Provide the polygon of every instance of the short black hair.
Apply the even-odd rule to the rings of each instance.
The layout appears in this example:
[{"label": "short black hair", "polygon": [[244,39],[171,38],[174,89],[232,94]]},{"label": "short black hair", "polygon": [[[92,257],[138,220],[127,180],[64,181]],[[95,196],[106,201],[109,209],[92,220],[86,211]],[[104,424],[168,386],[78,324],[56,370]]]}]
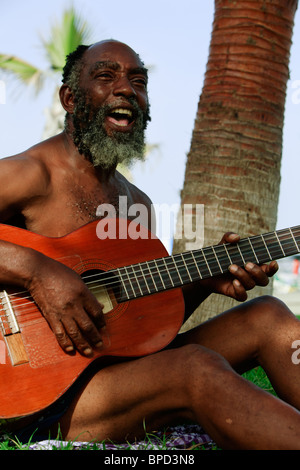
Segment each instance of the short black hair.
[{"label": "short black hair", "polygon": [[65,65],[63,69],[62,81],[63,83],[67,83],[74,69],[82,62],[82,59],[84,52],[91,46],[87,45],[79,45],[74,51],[67,55]]}]

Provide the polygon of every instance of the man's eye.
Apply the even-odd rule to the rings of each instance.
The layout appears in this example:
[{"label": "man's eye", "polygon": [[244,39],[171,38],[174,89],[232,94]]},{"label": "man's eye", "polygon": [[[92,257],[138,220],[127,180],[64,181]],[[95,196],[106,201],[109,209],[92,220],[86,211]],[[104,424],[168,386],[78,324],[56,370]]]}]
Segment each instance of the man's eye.
[{"label": "man's eye", "polygon": [[96,75],[96,78],[103,79],[111,79],[113,78],[113,74],[109,72],[101,72]]},{"label": "man's eye", "polygon": [[132,82],[138,86],[141,86],[146,88],[147,86],[147,82],[145,78],[135,78],[131,80],[133,81]]}]

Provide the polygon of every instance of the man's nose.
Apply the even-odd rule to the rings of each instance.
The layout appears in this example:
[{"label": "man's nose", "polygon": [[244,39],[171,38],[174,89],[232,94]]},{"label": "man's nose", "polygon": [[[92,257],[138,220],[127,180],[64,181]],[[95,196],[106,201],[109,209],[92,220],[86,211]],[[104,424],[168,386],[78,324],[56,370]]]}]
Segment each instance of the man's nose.
[{"label": "man's nose", "polygon": [[115,84],[114,89],[114,93],[117,97],[118,96],[122,95],[126,97],[136,97],[136,92],[129,79],[129,78],[125,76],[121,76],[117,81]]}]

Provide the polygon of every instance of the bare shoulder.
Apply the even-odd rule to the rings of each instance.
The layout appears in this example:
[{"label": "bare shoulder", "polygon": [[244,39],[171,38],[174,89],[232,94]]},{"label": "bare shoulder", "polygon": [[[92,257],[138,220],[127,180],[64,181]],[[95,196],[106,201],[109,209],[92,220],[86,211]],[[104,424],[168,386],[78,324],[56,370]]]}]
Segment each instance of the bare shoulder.
[{"label": "bare shoulder", "polygon": [[43,158],[43,147],[38,145],[29,149],[22,153],[0,159],[0,212],[3,217],[6,212],[10,213],[14,210],[15,211],[21,206],[23,202],[35,197],[46,195],[49,187],[50,178],[48,170]]},{"label": "bare shoulder", "polygon": [[21,172],[25,172],[26,176],[30,176],[34,177],[37,173],[41,176],[46,176],[46,168],[42,160],[38,158],[38,157],[34,151],[33,153],[30,149],[22,153],[0,159],[0,164],[1,172],[0,177],[6,176],[10,176],[11,179],[18,179],[22,176]]},{"label": "bare shoulder", "polygon": [[117,172],[117,176],[119,180],[122,184],[126,185],[128,193],[130,194],[130,197],[135,204],[144,204],[150,211],[152,203],[152,202],[150,198],[148,197],[146,193],[145,193],[135,185],[125,178],[121,173]]},{"label": "bare shoulder", "polygon": [[[127,180],[124,176],[119,174],[118,177],[122,183],[126,185],[127,191],[130,201],[128,210],[132,212],[129,215],[134,217],[136,214],[140,214],[138,218],[141,223],[149,229],[152,233],[156,233],[156,221],[154,207],[151,200],[147,194],[145,193],[135,185]],[[132,206],[130,207],[131,204],[138,205],[134,207]]]}]

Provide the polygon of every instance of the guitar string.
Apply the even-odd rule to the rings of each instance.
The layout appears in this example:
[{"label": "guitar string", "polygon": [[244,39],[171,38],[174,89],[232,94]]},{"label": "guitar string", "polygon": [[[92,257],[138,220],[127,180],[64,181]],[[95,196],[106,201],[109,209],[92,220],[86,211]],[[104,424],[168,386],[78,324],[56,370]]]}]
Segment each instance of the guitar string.
[{"label": "guitar string", "polygon": [[[172,257],[160,258],[153,260],[148,261],[148,264],[156,262],[156,266],[154,268],[158,268],[159,272],[163,275],[166,273],[176,272],[181,269],[189,266],[193,267],[195,273],[198,271],[193,258],[191,252],[186,252],[184,261],[183,262],[181,255],[175,255]],[[124,281],[138,281],[140,277],[141,280],[150,275],[148,273],[142,270],[143,266],[147,263],[144,262],[119,268],[111,270],[107,272],[108,277],[101,276],[100,282],[104,284],[107,279],[111,279],[112,274],[117,274],[117,277],[119,277],[118,271],[123,270],[131,269],[134,271],[133,274],[127,271],[125,275]],[[212,253],[206,253],[206,259],[210,265],[211,269],[214,270],[217,266],[218,271],[212,274],[215,275],[222,273],[219,269],[219,263],[224,265],[224,260],[229,261],[228,256],[219,256],[217,261]],[[97,277],[96,281],[90,281],[86,283],[87,285],[92,284],[96,282],[99,284],[99,274],[92,275],[83,277],[83,280],[92,278]],[[205,251],[205,249],[201,250],[195,250],[193,253],[195,259],[199,254],[203,255],[202,251]],[[249,252],[243,252],[245,258],[250,254],[253,260],[253,251],[249,249]],[[106,286],[110,287],[121,282],[118,278],[116,281],[111,282]],[[179,257],[182,263],[180,264],[174,259]],[[133,270],[137,268],[143,273],[141,274],[137,273],[137,272]],[[165,262],[166,258],[170,266],[172,266],[171,270],[169,269],[167,263]],[[203,264],[205,267],[205,261],[201,260],[199,265]],[[223,248],[223,245],[218,245],[214,248]],[[186,257],[187,255],[191,257],[191,263]],[[20,295],[21,291],[16,293],[11,295]],[[256,254],[259,258],[259,254],[260,255],[256,249]],[[282,253],[279,250],[278,256]],[[173,258],[170,262],[169,258]],[[149,272],[149,268],[147,265],[147,269]],[[274,259],[279,257],[274,256]],[[275,249],[278,249],[277,245]],[[269,250],[272,250],[271,246]],[[285,246],[286,250],[288,248]],[[231,264],[229,262],[228,266]],[[173,266],[176,264],[176,267]],[[24,299],[27,297],[23,297]],[[206,248],[209,249],[210,247]],[[124,272],[123,275],[124,278]]]},{"label": "guitar string", "polygon": [[[182,255],[185,256],[185,262],[187,261],[186,256],[188,255],[192,257],[193,252],[194,257],[205,254],[207,260],[213,269],[218,264],[212,251],[209,253],[205,253],[206,251],[211,250],[212,247],[204,247],[206,248],[195,250],[192,252],[186,252],[182,254],[177,254],[172,256],[168,256],[163,258],[159,258],[155,260],[148,260],[147,263],[161,262],[168,267],[164,260],[168,262],[173,265],[175,262],[179,269],[184,266],[184,261],[182,265],[178,264],[175,258],[179,258],[182,259]],[[113,269],[105,273],[108,273],[108,277],[106,278],[102,276],[102,281],[105,281],[111,277],[111,275],[120,270],[128,268],[133,268],[136,266],[141,266],[147,262],[142,262],[135,264]],[[216,245],[213,247],[216,251],[222,249],[224,254],[224,245]],[[249,253],[253,258],[253,250],[250,248],[248,253],[243,251],[244,256],[247,257]],[[224,258],[218,257],[219,262],[222,264],[224,259],[227,260],[229,259],[226,253]],[[251,237],[252,244],[255,243],[255,237],[261,242],[261,236]],[[93,275],[85,276],[84,279],[88,279],[99,276],[99,274],[95,274]],[[278,242],[274,240],[276,244],[275,249],[279,249],[279,255],[282,253],[279,247]],[[241,246],[242,242],[249,243],[249,238],[241,240],[239,244]],[[291,241],[293,248],[295,244],[289,234],[289,241]],[[233,246],[230,244],[226,244],[225,246],[230,249]],[[28,291],[23,291],[21,292],[17,292],[16,294],[26,293]],[[195,264],[193,259],[190,265],[192,266]],[[256,248],[256,253],[259,258],[259,254],[260,254]],[[264,253],[266,252],[265,248],[261,245]],[[214,261],[212,266],[211,259]],[[274,255],[273,259],[277,258]],[[269,246],[271,251],[272,247]]]},{"label": "guitar string", "polygon": [[[257,237],[252,237],[250,241],[255,242],[254,238],[260,239],[263,236],[255,236]],[[249,239],[245,239],[240,241],[240,243],[249,241]],[[223,248],[223,246],[222,245],[218,245],[214,248]],[[200,249],[202,250],[196,250],[202,254],[205,249]],[[285,229],[285,233],[289,236],[289,240],[291,239],[290,236],[286,230]],[[248,251],[252,255],[253,255],[253,251],[252,249]],[[276,248],[277,250],[279,245],[280,247],[280,242],[279,244],[276,244]],[[181,255],[175,255],[176,258],[181,257]],[[195,263],[193,259],[192,267],[193,266],[195,266]],[[135,273],[133,278],[131,279],[135,279],[136,277],[136,273]],[[157,263],[162,260],[158,259],[156,262]],[[185,260],[185,264],[187,267],[187,260]],[[128,273],[126,273],[126,274],[129,280],[129,278]],[[205,250],[209,250],[211,248],[209,247]],[[174,257],[171,258],[173,258],[172,263],[174,263]],[[266,238],[268,234],[267,233],[264,237]],[[244,256],[247,256],[244,251]],[[297,234],[295,234],[293,235],[297,237]],[[270,250],[271,250],[270,244],[269,246]],[[212,257],[214,261],[214,257],[212,255]],[[29,299],[32,296],[28,296]],[[141,264],[141,263],[137,265],[140,266]],[[182,266],[179,266],[179,270],[181,267]],[[274,256],[273,258],[275,259],[276,257]],[[257,250],[256,253],[258,256]],[[208,253],[209,256],[211,254],[209,253]],[[287,249],[286,245],[285,248]],[[299,231],[298,228],[297,231]],[[295,241],[294,244],[295,246]],[[298,250],[298,245],[297,248]],[[208,255],[207,258],[208,260]],[[215,265],[215,260],[214,263]],[[283,241],[282,239],[281,241]],[[231,246],[230,244],[229,246]],[[207,255],[207,253],[205,254]],[[159,267],[158,265],[157,267]],[[117,282],[119,282],[118,280]],[[13,295],[12,293],[11,295]],[[195,254],[196,256],[196,253]],[[191,254],[190,255],[191,257]],[[178,269],[178,266],[177,267]],[[18,302],[18,299],[17,300]],[[20,308],[20,305],[19,306]]]},{"label": "guitar string", "polygon": [[[141,278],[146,284],[146,280],[145,277],[150,276],[146,273],[143,274]],[[138,280],[138,276],[135,274],[136,275],[132,276],[131,280],[139,282]],[[26,304],[21,304],[17,305],[18,307],[19,308],[23,306],[30,308],[30,305],[29,307],[27,302]],[[11,301],[16,303],[18,302],[25,299],[25,297],[20,298],[22,299],[16,299]],[[223,248],[223,245],[217,245],[216,248]],[[185,267],[186,264],[188,264],[188,262],[186,262],[185,265],[179,266],[179,270],[180,268],[181,267]],[[192,265],[194,268],[195,266],[195,264],[194,259]],[[130,278],[127,272],[126,277],[127,275],[129,282],[130,280]],[[108,287],[112,287],[110,286],[114,283],[111,283],[106,286]],[[253,251],[250,251],[249,249],[249,253],[253,255]],[[170,285],[165,288],[168,288],[172,287],[174,286]],[[121,282],[117,280],[118,281],[114,281],[119,284]],[[162,260],[158,258],[157,262]],[[245,253],[244,251],[244,256],[248,256]],[[165,271],[169,273],[170,272],[166,269]],[[195,267],[195,273],[197,272],[197,270]],[[33,298],[30,296],[26,297],[29,298]],[[216,267],[217,264],[218,263],[214,263]],[[18,295],[16,294],[9,294],[12,295]],[[92,283],[95,283],[95,281],[92,281]],[[24,312],[24,308],[23,310],[22,314]],[[89,277],[93,277],[91,276],[86,276]],[[182,255],[178,255],[176,256],[180,256]],[[123,269],[125,268],[121,268],[119,269]],[[277,247],[276,247],[277,249],[279,248]],[[102,278],[101,281],[103,281]],[[124,280],[127,281],[127,279]],[[244,239],[243,241],[245,241]],[[201,249],[200,251],[202,251]],[[139,266],[138,264],[137,266]],[[218,274],[217,272],[216,274]],[[208,248],[209,250],[209,247]],[[18,313],[19,315],[19,312]]]},{"label": "guitar string", "polygon": [[[139,282],[138,278],[142,279],[145,284],[147,284],[145,277],[150,275],[144,272],[141,276],[135,272],[131,279],[127,272],[126,274],[127,279],[125,279],[126,282],[130,281]],[[197,272],[197,268],[193,259],[191,264],[186,259],[184,264],[184,262],[180,266],[177,262],[177,268],[180,270],[183,266],[184,268],[190,264],[193,268],[196,274]],[[16,303],[27,298],[32,298],[32,296],[30,295],[26,297],[22,297],[19,299],[12,299],[12,302]],[[120,280],[117,280],[108,284],[107,283],[106,287],[110,287],[114,284],[120,284]],[[138,263],[140,264],[124,267],[119,269],[123,269],[131,267],[137,266],[141,269],[140,265],[146,263]],[[157,264],[160,262],[164,263],[163,258],[155,260]],[[201,254],[204,249],[199,250],[195,250],[193,253],[196,255],[195,251]],[[216,245],[215,247],[216,249],[225,247],[223,245]],[[29,304],[19,304],[18,307],[19,308],[23,306],[27,307]],[[118,270],[109,270],[110,275],[107,279],[111,278],[111,273]],[[168,273],[169,276],[170,270],[166,269],[159,271],[161,272],[163,271]],[[214,266],[217,267],[218,263],[217,261],[213,261]],[[244,239],[239,243],[244,242],[248,242],[248,239]],[[253,255],[253,250],[249,250],[249,254]],[[92,283],[99,282],[99,280],[93,281],[88,283]],[[214,255],[209,254],[213,260],[214,260]],[[21,293],[9,294],[12,295],[18,295]],[[173,255],[176,257],[181,257],[181,255]],[[246,258],[247,254],[243,251],[243,253]],[[93,277],[94,275],[90,276],[87,276],[87,278]],[[170,285],[165,288],[174,287]],[[290,245],[295,247],[295,243]],[[191,252],[186,253],[191,256]],[[173,271],[178,271],[172,267]],[[217,274],[216,272],[215,275],[220,274],[220,270]],[[252,237],[251,240],[253,242],[254,237]],[[278,249],[278,243],[275,248]],[[269,244],[269,249],[272,250],[272,249]],[[257,256],[259,256],[257,250],[256,252]],[[212,264],[210,259],[208,263]],[[208,251],[211,247],[207,247]],[[228,259],[228,257],[224,257],[224,259]],[[174,263],[172,259],[172,266]],[[258,239],[261,236],[257,236]],[[226,246],[232,246],[231,244]],[[151,261],[147,262],[151,264]],[[101,283],[103,280],[101,277]],[[286,250],[288,248],[285,246]],[[166,282],[166,279],[163,280]],[[204,264],[203,262],[202,260],[202,264]],[[211,265],[212,269],[215,269],[212,267]],[[220,263],[220,257],[219,260]],[[208,255],[207,258],[208,260]]]},{"label": "guitar string", "polygon": [[[172,282],[171,278],[174,277],[174,273],[177,273],[177,278],[179,278],[177,271],[178,268],[179,271],[187,266],[191,265],[193,269],[189,271],[193,279],[199,273],[193,259],[191,264],[186,258],[185,263],[180,264],[177,263],[177,270],[172,263],[172,269],[166,269],[164,264],[159,265],[159,259],[156,264],[155,269],[158,268],[157,273],[153,273],[154,276],[160,272],[163,277],[166,272],[168,275],[168,279],[165,278],[159,283],[164,284],[162,283],[169,284],[166,288],[172,287]],[[132,265],[125,268],[130,268],[135,269],[133,268],[137,266],[142,273],[140,274],[135,271],[133,274],[127,271],[125,274],[121,272],[122,281],[127,283],[131,281],[135,283],[142,283],[147,285],[147,280],[149,283],[149,279],[150,274],[142,270],[142,265]],[[94,294],[98,293],[95,289],[97,289],[100,281],[100,285],[104,284],[106,279],[110,279],[111,275],[105,279],[101,278],[94,281],[90,281],[85,284],[90,285],[95,284],[95,287],[91,286],[90,289],[94,289]],[[120,280],[118,279],[115,281],[111,281],[105,284],[106,287],[112,287],[120,284]],[[211,269],[218,268],[218,271],[212,275],[216,275],[221,273],[217,262],[213,262],[213,267],[210,260]],[[201,271],[201,263],[205,268],[205,262],[202,259],[202,262],[197,264],[200,271]],[[22,300],[33,297],[30,295],[26,297],[21,297]],[[21,299],[12,299],[12,302],[17,302]],[[19,295],[20,293],[10,294],[11,296],[15,295]],[[94,275],[86,277],[89,278],[94,277]],[[155,285],[155,281],[152,281],[152,284]],[[22,307],[22,304],[19,304],[18,307]],[[181,273],[182,277],[184,277],[182,271]],[[164,269],[160,269],[162,265]],[[198,279],[201,279],[200,274]],[[84,276],[83,280],[87,279]],[[110,275],[112,272],[110,270]],[[124,268],[119,268],[122,269],[126,269]],[[95,275],[96,277],[99,275]]]},{"label": "guitar string", "polygon": [[[153,266],[149,267],[152,269],[157,267],[162,275],[171,272],[169,266],[175,272],[179,269],[191,266],[198,270],[195,266],[195,260],[199,255],[203,256],[204,260],[198,260],[199,264],[203,264],[205,267],[205,257],[212,270],[225,262],[230,261],[224,249],[224,245],[217,245],[213,247],[216,251],[221,250],[224,255],[218,256],[217,261],[213,252],[209,246],[205,248],[184,253],[157,259],[113,269],[106,272],[102,272],[102,274],[107,274],[107,277],[101,274],[101,282],[105,283],[106,281],[111,279],[112,275],[116,275],[119,277],[118,271],[122,270],[133,269],[133,276],[131,276],[132,273],[125,272],[125,281],[130,280],[136,280],[137,276],[143,279],[143,275],[147,276],[150,275],[143,270],[143,265],[147,264],[156,263],[157,266]],[[273,247],[269,245],[269,249],[271,252],[275,248],[278,252],[278,256],[274,256],[268,260],[264,260],[261,262],[266,262],[279,257],[282,253],[277,241],[275,246]],[[90,281],[86,282],[86,286],[95,282],[99,283],[99,273],[88,276],[84,276],[83,280],[91,279],[95,277],[97,281]],[[254,256],[253,249],[243,250],[243,254],[246,259],[250,254],[253,261]],[[266,250],[262,245],[262,250],[256,248],[255,253],[259,259],[260,254],[266,254]],[[121,281],[117,280],[108,284],[110,288],[113,284],[117,284]],[[292,240],[290,248],[294,248],[295,244]],[[26,291],[25,291],[15,293],[18,295],[28,292]],[[226,247],[230,249],[232,245],[226,243]],[[142,274],[137,273],[135,269],[142,271]],[[240,241],[248,243],[248,239]],[[222,273],[219,269],[215,274]],[[180,264],[175,258],[179,258]],[[186,259],[189,255],[190,260]],[[287,251],[287,246],[284,247]],[[242,259],[240,255],[240,262]],[[147,270],[149,271],[148,265]]]}]

